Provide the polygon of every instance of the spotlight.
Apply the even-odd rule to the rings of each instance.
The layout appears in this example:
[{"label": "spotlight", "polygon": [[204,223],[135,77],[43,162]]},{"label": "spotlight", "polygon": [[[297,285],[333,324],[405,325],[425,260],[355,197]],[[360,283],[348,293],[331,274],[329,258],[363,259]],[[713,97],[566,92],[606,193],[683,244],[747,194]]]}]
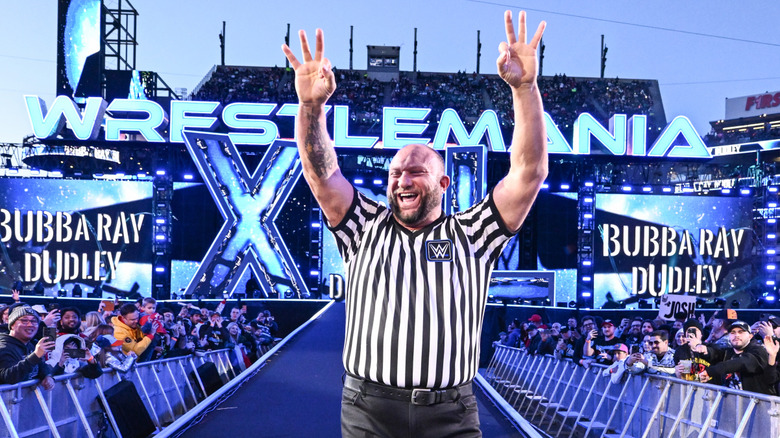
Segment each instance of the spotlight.
[{"label": "spotlight", "polygon": [[560,189],[563,190],[568,190],[570,189],[570,185],[566,183],[562,183],[560,186]]},{"label": "spotlight", "polygon": [[663,193],[668,193],[672,192],[672,188],[670,187],[663,187],[662,190]]},{"label": "spotlight", "polygon": [[184,177],[185,180],[191,180],[193,179],[193,175],[191,174],[185,174]]},{"label": "spotlight", "polygon": [[166,175],[166,171],[161,169],[162,170],[157,170],[155,173],[157,174],[155,175],[162,176]]}]

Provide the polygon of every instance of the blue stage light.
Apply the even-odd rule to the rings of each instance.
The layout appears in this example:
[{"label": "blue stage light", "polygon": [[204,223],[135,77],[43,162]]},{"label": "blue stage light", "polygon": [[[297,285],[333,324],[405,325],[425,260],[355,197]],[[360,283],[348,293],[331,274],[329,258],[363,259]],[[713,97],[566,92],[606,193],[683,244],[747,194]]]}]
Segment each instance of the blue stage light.
[{"label": "blue stage light", "polygon": [[157,174],[155,175],[162,176],[166,175],[166,171],[161,169],[162,170],[157,170],[155,173]]},{"label": "blue stage light", "polygon": [[589,298],[593,295],[589,292],[583,292],[582,295],[583,298]]},{"label": "blue stage light", "polygon": [[193,175],[191,174],[185,174],[184,177],[185,180],[191,180],[193,179]]},{"label": "blue stage light", "polygon": [[593,263],[589,260],[584,260],[582,263],[583,266],[591,266],[592,264]]},{"label": "blue stage light", "polygon": [[373,182],[373,184],[377,186],[381,186],[383,183],[384,182],[380,179],[374,179]]},{"label": "blue stage light", "polygon": [[644,186],[642,189],[643,192],[652,192],[652,187],[648,186]]},{"label": "blue stage light", "polygon": [[620,189],[624,192],[631,192],[633,190],[632,186],[626,185],[625,185]]},{"label": "blue stage light", "polygon": [[317,270],[311,270],[310,273],[311,276],[317,276],[319,275],[319,271]]},{"label": "blue stage light", "polygon": [[776,222],[776,218],[769,218],[767,221],[768,224],[775,224]]},{"label": "blue stage light", "polygon": [[594,185],[594,183],[590,181],[587,181],[584,183],[585,187],[593,187]]},{"label": "blue stage light", "polygon": [[672,188],[670,187],[663,187],[661,192],[668,193],[672,192]]},{"label": "blue stage light", "polygon": [[321,223],[319,222],[312,222],[311,225],[312,228],[321,228]]},{"label": "blue stage light", "polygon": [[582,279],[585,282],[589,282],[593,279],[589,276],[583,276]]},{"label": "blue stage light", "polygon": [[767,239],[776,239],[776,234],[772,233],[768,234],[767,235]]},{"label": "blue stage light", "polygon": [[162,266],[159,266],[155,267],[155,272],[162,273],[160,272],[165,272],[165,268]]},{"label": "blue stage light", "polygon": [[560,189],[563,190],[568,190],[570,189],[570,185],[566,183],[564,183],[560,185]]},{"label": "blue stage light", "polygon": [[769,188],[768,186],[768,191],[772,193],[777,193],[778,191],[778,187],[774,186],[770,186]]},{"label": "blue stage light", "polygon": [[774,264],[768,264],[766,267],[766,269],[771,271],[776,270],[776,265]]},{"label": "blue stage light", "polygon": [[167,222],[166,221],[164,218],[156,218],[155,220],[156,224],[163,225]]},{"label": "blue stage light", "polygon": [[723,188],[722,190],[721,188],[721,193],[724,194],[729,194],[731,193],[731,189],[727,188]]},{"label": "blue stage light", "polygon": [[744,189],[740,189],[740,194],[743,195],[750,195],[750,189],[748,189],[742,188]]},{"label": "blue stage light", "polygon": [[766,253],[769,255],[775,255],[776,253],[776,249],[767,249]]},{"label": "blue stage light", "polygon": [[365,181],[361,178],[357,178],[353,181],[355,185],[362,185],[364,182]]},{"label": "blue stage light", "polygon": [[591,197],[584,197],[583,200],[584,203],[591,203],[593,202],[593,198]]},{"label": "blue stage light", "polygon": [[161,234],[157,234],[155,237],[155,238],[157,241],[161,241],[165,240],[165,235]]},{"label": "blue stage light", "polygon": [[583,216],[583,218],[588,219],[592,219],[593,217],[594,216],[590,213],[585,213]]}]

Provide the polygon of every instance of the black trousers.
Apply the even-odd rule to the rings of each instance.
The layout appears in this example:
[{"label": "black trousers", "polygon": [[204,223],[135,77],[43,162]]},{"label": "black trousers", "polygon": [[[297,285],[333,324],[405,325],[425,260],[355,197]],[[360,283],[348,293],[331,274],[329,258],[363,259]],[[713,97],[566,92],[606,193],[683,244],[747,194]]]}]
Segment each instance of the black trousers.
[{"label": "black trousers", "polygon": [[426,406],[413,404],[409,401],[397,400],[371,395],[344,386],[341,407],[342,438],[393,437],[414,438],[481,437],[477,402],[473,393],[456,399]]}]

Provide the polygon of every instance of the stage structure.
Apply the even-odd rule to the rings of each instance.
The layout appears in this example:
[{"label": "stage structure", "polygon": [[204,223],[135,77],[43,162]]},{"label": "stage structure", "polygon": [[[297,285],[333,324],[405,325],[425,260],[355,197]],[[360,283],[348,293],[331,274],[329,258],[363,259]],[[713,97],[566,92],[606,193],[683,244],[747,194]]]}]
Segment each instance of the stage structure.
[{"label": "stage structure", "polygon": [[[179,99],[155,73],[135,69],[135,10],[128,1],[113,2],[111,9],[98,0],[60,0],[57,98],[48,104],[36,96],[24,96],[33,134],[20,149],[5,145],[1,183],[0,236],[3,246],[0,286],[7,288],[20,279],[26,290],[53,295],[80,289],[88,294],[168,298],[230,296],[285,298],[320,297],[331,275],[344,271],[326,222],[303,181],[294,143],[297,105],[289,100],[254,102]],[[651,306],[665,295],[690,295],[707,304],[767,305],[776,302],[776,231],[778,175],[773,142],[752,147],[706,146],[686,116],[677,116],[666,122],[658,92],[656,114],[576,114],[573,118],[545,113],[551,172],[524,226],[499,258],[493,300],[544,305],[599,307],[606,305]],[[328,109],[328,130],[338,150],[341,170],[357,189],[376,201],[386,202],[387,167],[396,150],[409,143],[425,143],[442,152],[452,182],[443,207],[447,212],[463,211],[480,199],[506,174],[512,126],[495,107],[468,116],[453,109],[426,105],[381,107],[377,115],[359,114],[349,105],[336,101]],[[281,83],[292,81],[292,73],[269,68],[243,68],[257,73],[282,75]],[[222,66],[209,72],[215,76],[234,68]],[[479,81],[500,81],[495,75],[481,75]],[[411,77],[436,78],[435,74],[415,72]],[[349,71],[347,77],[360,78],[366,71]]]}]

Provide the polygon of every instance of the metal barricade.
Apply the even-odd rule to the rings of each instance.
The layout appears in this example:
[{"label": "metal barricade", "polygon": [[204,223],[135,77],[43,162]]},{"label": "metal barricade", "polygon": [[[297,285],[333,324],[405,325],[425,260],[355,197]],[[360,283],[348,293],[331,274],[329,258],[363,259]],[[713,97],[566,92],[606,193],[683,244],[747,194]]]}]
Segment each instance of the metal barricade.
[{"label": "metal barricade", "polygon": [[159,429],[170,423],[188,411],[199,402],[197,393],[206,394],[196,370],[204,362],[215,362],[224,382],[236,376],[236,372],[230,365],[228,350],[217,350],[196,356],[192,355],[138,364],[135,369],[123,374],[107,367],[102,376],[96,379],[88,379],[74,373],[55,377],[55,388],[49,391],[43,390],[36,379],[13,385],[0,385],[0,437],[85,437],[92,438],[101,435],[121,437],[112,415],[104,413],[100,399],[105,403],[104,392],[121,380],[129,380],[134,383],[155,425]]},{"label": "metal barricade", "polygon": [[538,429],[556,437],[635,437],[639,438],[706,437],[780,437],[780,398],[658,375],[625,373],[620,382],[614,384],[608,375],[601,374],[607,367],[595,364],[588,369],[575,365],[569,360],[558,360],[551,356],[536,356],[515,348],[497,346],[489,365],[482,373],[485,379],[504,400]]}]

